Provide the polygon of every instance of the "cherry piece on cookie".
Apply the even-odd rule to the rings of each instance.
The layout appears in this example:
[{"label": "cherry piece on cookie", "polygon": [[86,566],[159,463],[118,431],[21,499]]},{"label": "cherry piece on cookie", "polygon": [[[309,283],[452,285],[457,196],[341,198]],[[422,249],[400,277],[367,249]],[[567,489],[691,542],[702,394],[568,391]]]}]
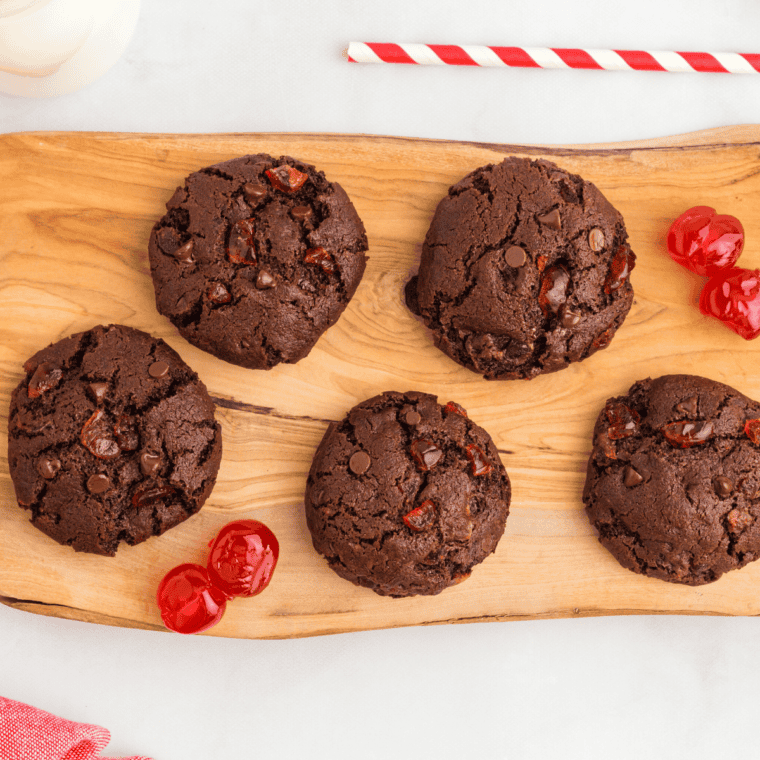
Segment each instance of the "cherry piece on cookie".
[{"label": "cherry piece on cookie", "polygon": [[279,544],[271,530],[264,524],[255,520],[239,520],[228,524],[221,529],[212,545],[207,564],[208,574],[215,586],[229,597],[248,597],[256,595],[263,591],[269,583],[276,566],[279,554]]},{"label": "cherry piece on cookie", "polygon": [[701,292],[699,306],[702,314],[715,317],[746,340],[755,339],[760,333],[760,270],[753,270],[734,268],[708,280]]},{"label": "cherry piece on cookie", "polygon": [[733,216],[717,214],[714,208],[703,206],[698,206],[689,209],[676,219],[671,226],[667,236],[667,248],[673,260],[699,275],[713,276],[733,267],[741,254],[744,244],[744,231],[741,222]]},{"label": "cherry piece on cookie", "polygon": [[164,625],[169,629],[178,633],[191,634],[206,630],[220,621],[225,611],[227,599],[223,591],[215,587],[210,578],[207,569],[197,564],[187,563],[175,567],[166,574],[159,585],[157,593],[157,601]]}]

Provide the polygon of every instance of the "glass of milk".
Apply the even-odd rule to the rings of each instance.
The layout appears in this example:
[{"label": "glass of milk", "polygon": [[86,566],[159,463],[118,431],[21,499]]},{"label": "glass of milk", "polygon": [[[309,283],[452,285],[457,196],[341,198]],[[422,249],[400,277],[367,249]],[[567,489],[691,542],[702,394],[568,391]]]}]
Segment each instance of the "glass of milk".
[{"label": "glass of milk", "polygon": [[48,97],[74,91],[88,84],[106,72],[121,56],[134,31],[139,13],[140,0],[0,0],[0,93],[31,97]]}]

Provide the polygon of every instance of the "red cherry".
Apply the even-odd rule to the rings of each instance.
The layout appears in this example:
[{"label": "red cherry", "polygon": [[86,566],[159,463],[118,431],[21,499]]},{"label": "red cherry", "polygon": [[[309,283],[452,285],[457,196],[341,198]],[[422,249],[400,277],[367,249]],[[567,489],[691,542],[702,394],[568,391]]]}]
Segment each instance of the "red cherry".
[{"label": "red cherry", "polygon": [[304,262],[310,264],[315,264],[321,267],[321,268],[325,273],[329,274],[335,271],[336,266],[332,256],[322,247],[307,249],[304,258]]},{"label": "red cherry", "polygon": [[435,503],[431,500],[426,500],[402,517],[403,521],[409,528],[415,532],[421,532],[428,529],[434,524],[437,510]]},{"label": "red cherry", "polygon": [[449,401],[444,408],[444,412],[448,415],[449,414],[457,414],[465,418],[469,417],[468,416],[466,410],[462,406],[455,402]]},{"label": "red cherry", "polygon": [[213,543],[207,563],[209,577],[216,587],[230,597],[249,597],[260,593],[269,583],[276,566],[279,554],[279,543],[270,529],[265,525],[255,520],[240,520],[228,524],[221,529]]},{"label": "red cherry", "polygon": [[742,251],[744,243],[744,231],[741,222],[733,216],[716,214],[715,209],[705,206],[697,206],[686,211],[673,222],[667,236],[667,248],[673,260],[699,275],[713,276],[734,266]]},{"label": "red cherry", "polygon": [[270,169],[265,172],[271,183],[275,188],[287,193],[294,193],[303,186],[308,178],[308,174],[302,172],[288,165],[283,165]]},{"label": "red cherry", "polygon": [[688,448],[706,443],[712,436],[714,431],[711,421],[700,421],[684,420],[666,424],[661,430],[666,439],[673,447]]},{"label": "red cherry", "polygon": [[163,622],[167,628],[178,633],[189,634],[201,632],[211,627],[220,621],[226,609],[226,595],[213,585],[206,568],[196,564],[186,563],[175,567],[166,574],[159,585],[157,593],[157,601]]},{"label": "red cherry", "polygon": [[753,339],[760,335],[760,270],[733,268],[707,281],[701,293],[699,305],[703,314],[716,317],[732,330],[747,340]]},{"label": "red cherry", "polygon": [[472,474],[475,476],[479,476],[489,474],[493,468],[482,450],[476,444],[471,444],[465,447],[465,452],[472,465]]},{"label": "red cherry", "polygon": [[111,426],[107,421],[104,410],[96,410],[87,421],[83,427],[80,437],[82,443],[95,457],[108,460],[113,459],[120,455],[121,449],[115,437]]},{"label": "red cherry", "polygon": [[36,398],[57,385],[63,375],[62,370],[57,368],[52,367],[49,363],[43,362],[37,366],[28,384],[28,398]]}]

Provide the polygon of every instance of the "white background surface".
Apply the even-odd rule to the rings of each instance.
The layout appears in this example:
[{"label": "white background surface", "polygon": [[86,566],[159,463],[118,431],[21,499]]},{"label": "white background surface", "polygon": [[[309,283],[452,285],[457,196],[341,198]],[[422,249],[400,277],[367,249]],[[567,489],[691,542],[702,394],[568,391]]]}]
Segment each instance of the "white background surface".
[{"label": "white background surface", "polygon": [[[0,695],[24,701],[71,719],[103,725],[113,733],[108,755],[146,754],[158,760],[205,760],[230,757],[329,758],[614,758],[757,757],[757,683],[760,678],[760,623],[752,618],[634,617],[495,623],[384,631],[291,641],[240,641],[116,629],[39,617],[0,606]],[[760,76],[688,75],[349,65],[340,56],[349,40],[760,52],[760,4],[755,0],[641,0],[627,5],[598,0],[467,1],[267,0],[145,0],[135,36],[122,59],[104,77],[80,92],[43,102],[0,96],[0,132],[31,130],[85,130],[181,132],[265,131],[354,132],[511,143],[583,143],[648,138],[731,124],[760,123]],[[746,266],[760,266],[760,257],[748,245]]]}]

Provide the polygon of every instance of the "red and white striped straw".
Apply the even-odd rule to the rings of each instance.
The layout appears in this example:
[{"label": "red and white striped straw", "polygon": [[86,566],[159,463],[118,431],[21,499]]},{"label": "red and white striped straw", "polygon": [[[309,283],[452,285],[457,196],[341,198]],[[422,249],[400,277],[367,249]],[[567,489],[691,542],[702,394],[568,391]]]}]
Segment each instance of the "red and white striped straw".
[{"label": "red and white striped straw", "polygon": [[345,52],[348,62],[365,63],[397,63],[429,65],[490,66],[555,69],[588,69],[618,71],[654,71],[745,74],[760,73],[760,54],[592,49],[558,48],[537,48],[411,44],[351,42]]}]

